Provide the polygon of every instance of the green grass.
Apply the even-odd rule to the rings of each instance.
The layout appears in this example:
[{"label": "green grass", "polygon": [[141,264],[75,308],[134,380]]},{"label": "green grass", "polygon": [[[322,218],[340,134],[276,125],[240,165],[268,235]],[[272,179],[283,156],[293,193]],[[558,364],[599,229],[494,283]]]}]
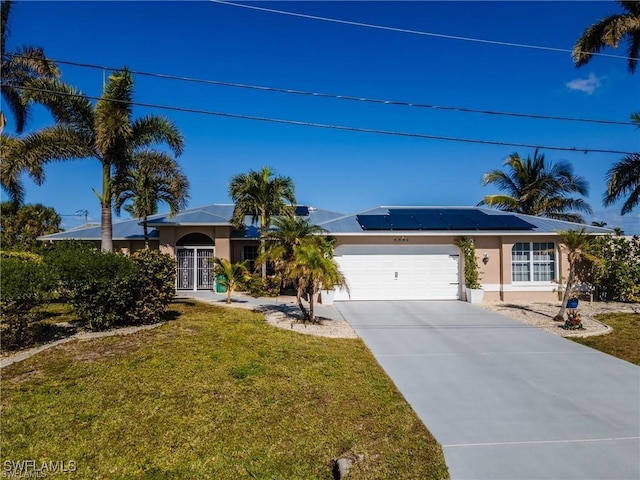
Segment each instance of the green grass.
[{"label": "green grass", "polygon": [[582,338],[572,338],[574,341],[635,364],[640,366],[640,314],[630,313],[614,313],[595,316],[598,320],[612,327],[613,332],[606,335]]},{"label": "green grass", "polygon": [[330,460],[344,453],[365,454],[365,460],[350,471],[350,479],[432,479],[449,478],[441,449],[360,340],[330,339],[307,336],[270,327],[258,313],[180,301],[171,306],[178,318],[160,327],[128,336],[70,342],[2,370],[2,465],[6,460],[76,461],[78,469],[66,477],[122,479],[136,478],[295,479],[331,479]]}]

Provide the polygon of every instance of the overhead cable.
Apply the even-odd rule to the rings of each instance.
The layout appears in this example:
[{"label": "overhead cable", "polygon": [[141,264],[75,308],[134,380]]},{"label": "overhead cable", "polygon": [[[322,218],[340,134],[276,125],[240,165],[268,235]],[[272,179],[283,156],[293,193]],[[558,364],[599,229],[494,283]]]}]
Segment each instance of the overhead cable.
[{"label": "overhead cable", "polygon": [[[475,113],[488,115],[563,121],[616,125],[635,126],[633,122],[602,119],[596,119],[513,112],[498,111],[483,109],[475,109],[466,107],[450,106],[393,100],[377,99],[358,96],[323,93],[284,88],[246,84],[216,80],[212,80],[150,72],[135,70],[129,70],[132,74],[136,75],[220,86],[290,94],[353,101],[368,103],[409,107],[437,110],[454,111],[465,113]],[[54,59],[49,59],[56,63],[80,67],[103,70],[116,71],[122,69],[102,65]],[[19,53],[10,55],[20,57]]]},{"label": "overhead cable", "polygon": [[484,140],[406,132],[337,125],[303,121],[283,119],[225,112],[221,112],[182,107],[171,106],[131,101],[125,101],[114,99],[105,99],[100,97],[56,91],[25,86],[21,87],[13,87],[24,90],[36,91],[58,95],[119,103],[135,106],[190,113],[274,123],[309,127],[393,136],[407,137],[456,142],[490,145],[517,147],[547,150],[580,152],[585,154],[590,153],[601,153],[621,155],[629,155],[633,152],[595,148],[562,147],[556,146]]},{"label": "overhead cable", "polygon": [[[256,6],[225,1],[226,0],[208,0],[214,3],[279,14],[309,19],[343,24],[383,30],[448,39],[512,47],[525,48],[552,51],[566,53],[573,53],[573,50],[569,49],[536,45],[490,40],[429,32],[365,23],[299,13],[295,12],[279,10]],[[581,52],[596,56],[607,57],[628,60],[632,57],[611,54],[607,54],[591,52]]]}]

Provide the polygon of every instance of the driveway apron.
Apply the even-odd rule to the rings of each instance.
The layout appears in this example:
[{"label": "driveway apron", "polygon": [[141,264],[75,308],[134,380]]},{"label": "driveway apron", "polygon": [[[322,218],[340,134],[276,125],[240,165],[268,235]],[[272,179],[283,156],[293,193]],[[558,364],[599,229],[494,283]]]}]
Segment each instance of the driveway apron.
[{"label": "driveway apron", "polygon": [[640,367],[473,305],[457,301],[336,302],[338,310],[357,332],[424,423],[442,445],[452,479],[533,479],[640,480]]}]

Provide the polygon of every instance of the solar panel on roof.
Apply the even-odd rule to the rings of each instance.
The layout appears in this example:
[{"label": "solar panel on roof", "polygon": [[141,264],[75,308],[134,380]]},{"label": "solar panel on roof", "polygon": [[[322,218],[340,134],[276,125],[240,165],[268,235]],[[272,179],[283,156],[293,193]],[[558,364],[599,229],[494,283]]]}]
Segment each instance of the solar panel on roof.
[{"label": "solar panel on roof", "polygon": [[458,209],[452,208],[416,209],[389,209],[389,215],[358,215],[356,218],[364,230],[419,230],[424,231],[451,230],[455,231],[474,230],[533,230],[535,226],[513,215],[508,214],[490,215],[476,209],[464,208]]},{"label": "solar panel on roof", "polygon": [[433,212],[419,214],[414,216],[415,220],[420,224],[420,230],[445,230],[449,227],[442,221],[441,217],[434,212]]},{"label": "solar panel on roof", "polygon": [[410,215],[390,215],[387,219],[391,225],[393,230],[420,230],[420,224]]},{"label": "solar panel on roof", "polygon": [[309,216],[309,208],[306,206],[296,206],[295,209],[295,216]]},{"label": "solar panel on roof", "polygon": [[357,215],[356,218],[358,222],[364,230],[391,230],[391,227],[389,223],[386,219],[387,216],[381,215]]}]

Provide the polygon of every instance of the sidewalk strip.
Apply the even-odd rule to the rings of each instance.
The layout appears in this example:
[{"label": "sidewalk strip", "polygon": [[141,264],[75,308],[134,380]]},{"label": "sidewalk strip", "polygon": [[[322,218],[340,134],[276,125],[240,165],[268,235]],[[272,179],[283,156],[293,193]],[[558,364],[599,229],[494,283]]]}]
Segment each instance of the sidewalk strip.
[{"label": "sidewalk strip", "polygon": [[486,446],[518,445],[541,444],[555,444],[578,443],[596,442],[619,441],[640,440],[640,436],[635,436],[631,437],[617,437],[605,438],[585,439],[563,440],[524,441],[506,442],[475,443],[441,445],[445,448],[467,447]]}]

